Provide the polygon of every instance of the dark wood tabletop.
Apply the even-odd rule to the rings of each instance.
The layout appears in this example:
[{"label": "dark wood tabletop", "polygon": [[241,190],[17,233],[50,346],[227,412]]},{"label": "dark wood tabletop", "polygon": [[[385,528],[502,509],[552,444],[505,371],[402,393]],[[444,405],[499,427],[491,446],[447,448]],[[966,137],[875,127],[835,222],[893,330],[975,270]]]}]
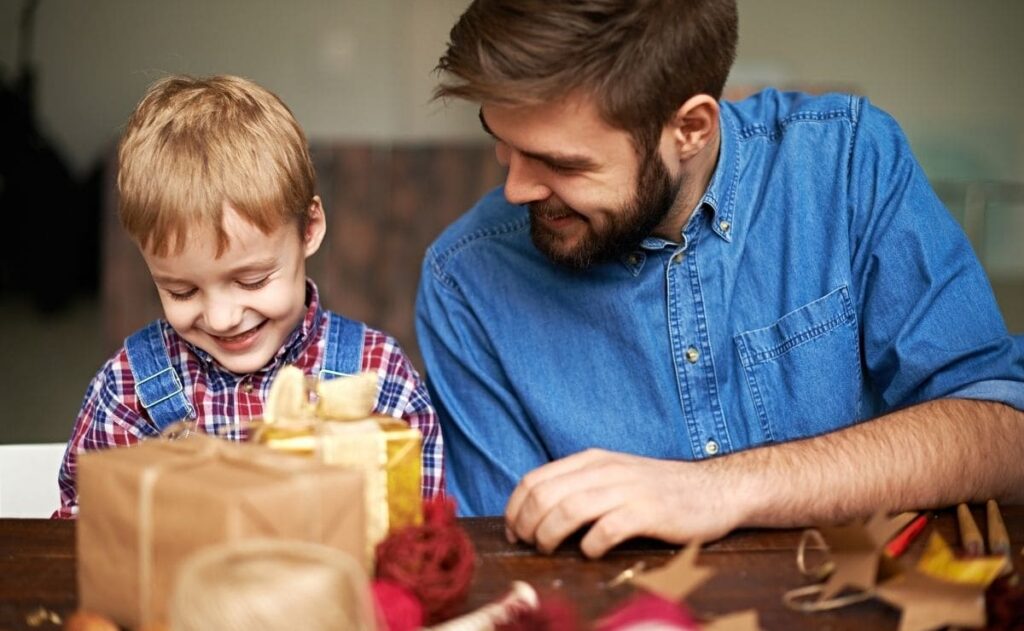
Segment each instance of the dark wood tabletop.
[{"label": "dark wood tabletop", "polygon": [[[795,554],[801,530],[741,530],[703,548],[697,564],[714,568],[717,573],[686,600],[697,615],[711,616],[755,608],[763,629],[897,629],[899,618],[897,610],[873,600],[835,611],[809,614],[796,613],[785,608],[781,600],[784,591],[808,584],[795,567]],[[501,520],[494,518],[460,520],[476,545],[479,561],[466,610],[474,609],[505,593],[513,580],[525,580],[543,593],[556,593],[576,606],[584,619],[595,620],[634,593],[631,585],[606,586],[619,573],[643,560],[649,569],[664,563],[678,548],[651,541],[629,541],[599,560],[588,560],[578,552],[578,539],[569,541],[551,555],[542,555],[522,544],[511,545],[505,542]],[[42,520],[0,519],[0,631],[54,627],[49,621],[32,615],[42,609],[66,617],[77,607],[75,536],[75,522]],[[1002,511],[1013,548],[1012,555],[1018,573],[1024,568],[1024,506],[1006,506]],[[959,537],[954,510],[936,511],[931,523],[951,544],[958,545]],[[906,556],[908,562],[918,555],[926,537],[919,537]],[[980,528],[985,531],[984,506],[976,506],[973,511]]]}]

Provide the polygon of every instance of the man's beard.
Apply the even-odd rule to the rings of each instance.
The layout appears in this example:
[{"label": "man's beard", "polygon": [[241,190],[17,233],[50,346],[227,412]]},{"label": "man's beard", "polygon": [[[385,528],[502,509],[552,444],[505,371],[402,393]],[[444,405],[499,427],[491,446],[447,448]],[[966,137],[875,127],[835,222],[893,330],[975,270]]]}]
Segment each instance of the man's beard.
[{"label": "man's beard", "polygon": [[574,211],[559,200],[555,201],[549,200],[529,204],[531,219],[531,237],[536,247],[553,262],[577,270],[585,270],[593,265],[614,260],[637,249],[642,241],[664,220],[672,208],[680,189],[681,179],[673,182],[658,153],[652,150],[644,159],[640,166],[634,195],[628,203],[609,215],[609,224],[601,231],[596,233],[588,221],[586,233],[575,247],[566,249],[559,234],[546,228],[537,217],[563,215]]}]

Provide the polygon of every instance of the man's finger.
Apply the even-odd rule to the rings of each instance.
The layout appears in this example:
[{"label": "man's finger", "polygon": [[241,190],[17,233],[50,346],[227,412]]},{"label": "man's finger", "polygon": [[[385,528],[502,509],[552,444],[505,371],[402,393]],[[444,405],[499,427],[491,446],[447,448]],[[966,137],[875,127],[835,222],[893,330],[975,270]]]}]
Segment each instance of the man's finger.
[{"label": "man's finger", "polygon": [[536,487],[554,478],[560,477],[584,467],[590,466],[608,456],[608,452],[591,449],[571,455],[544,465],[530,472],[522,478],[511,495],[507,504],[505,512],[506,524],[514,524],[521,520],[519,514],[524,503]]},{"label": "man's finger", "polygon": [[594,522],[606,514],[617,509],[629,501],[632,487],[628,485],[607,485],[580,490],[564,498],[562,502],[545,514],[535,529],[534,537],[538,549],[544,552],[549,552],[553,550],[570,535],[587,524]]},{"label": "man's finger", "polygon": [[636,508],[626,504],[607,512],[595,521],[581,542],[581,551],[589,558],[599,558],[616,545],[635,536],[646,535],[646,524],[642,515],[637,515]]}]

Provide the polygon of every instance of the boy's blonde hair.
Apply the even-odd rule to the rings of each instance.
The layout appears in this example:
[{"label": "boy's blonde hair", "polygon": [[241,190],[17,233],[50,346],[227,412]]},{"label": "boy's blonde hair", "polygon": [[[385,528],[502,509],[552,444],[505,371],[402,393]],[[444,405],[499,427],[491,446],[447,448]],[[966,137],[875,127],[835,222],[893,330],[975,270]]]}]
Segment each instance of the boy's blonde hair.
[{"label": "boy's blonde hair", "polygon": [[119,147],[118,193],[121,223],[140,247],[159,256],[181,252],[192,229],[212,229],[216,232],[218,257],[227,248],[228,238],[223,226],[222,207],[226,201],[248,221],[267,234],[289,220],[297,220],[300,230],[305,231],[315,186],[315,174],[304,134],[288,108],[276,95],[246,79],[227,75],[199,78],[178,75],[164,78],[150,87],[129,120]]}]

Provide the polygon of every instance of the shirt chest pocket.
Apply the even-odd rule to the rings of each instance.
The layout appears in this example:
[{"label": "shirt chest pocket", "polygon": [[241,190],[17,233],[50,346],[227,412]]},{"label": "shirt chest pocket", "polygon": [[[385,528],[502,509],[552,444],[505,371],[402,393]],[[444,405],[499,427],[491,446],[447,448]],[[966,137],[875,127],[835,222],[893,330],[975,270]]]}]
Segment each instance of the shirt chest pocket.
[{"label": "shirt chest pocket", "polygon": [[848,289],[845,285],[787,314],[769,326],[736,334],[734,338],[749,392],[767,442],[776,442],[817,435],[849,425],[857,419],[862,388],[862,381],[856,315],[851,302]]}]

